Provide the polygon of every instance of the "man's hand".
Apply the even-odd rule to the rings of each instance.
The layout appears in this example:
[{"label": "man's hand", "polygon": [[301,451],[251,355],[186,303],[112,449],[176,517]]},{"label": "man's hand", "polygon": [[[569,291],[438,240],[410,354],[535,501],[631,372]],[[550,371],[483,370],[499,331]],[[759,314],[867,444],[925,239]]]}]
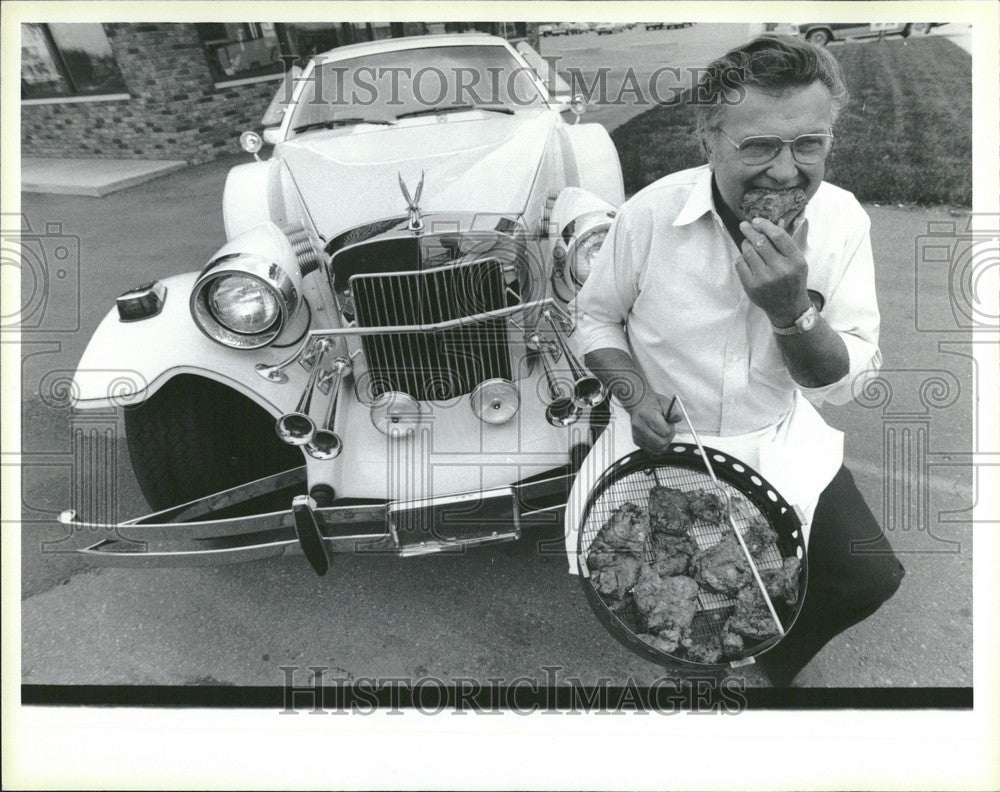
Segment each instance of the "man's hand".
[{"label": "man's hand", "polygon": [[751,222],[741,222],[740,229],[746,238],[741,246],[743,255],[735,261],[735,265],[745,291],[750,300],[767,313],[772,324],[779,327],[790,327],[811,304],[807,290],[808,265],[803,254],[782,226],[787,224],[783,217],[780,227],[763,218],[756,218]]},{"label": "man's hand", "polygon": [[675,425],[680,419],[680,415],[669,415],[671,398],[647,390],[645,395],[635,404],[627,408],[631,419],[633,441],[643,450],[653,455],[657,455],[666,452],[675,434]]}]

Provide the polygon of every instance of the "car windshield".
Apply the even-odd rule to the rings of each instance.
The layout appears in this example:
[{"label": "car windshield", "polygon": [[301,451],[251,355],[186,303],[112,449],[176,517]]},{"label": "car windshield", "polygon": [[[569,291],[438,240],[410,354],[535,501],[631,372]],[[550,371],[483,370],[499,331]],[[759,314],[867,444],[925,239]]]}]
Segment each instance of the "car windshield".
[{"label": "car windshield", "polygon": [[457,45],[392,51],[318,64],[304,87],[293,112],[290,124],[293,135],[307,133],[311,130],[351,126],[351,121],[383,124],[401,119],[435,115],[436,111],[457,117],[459,110],[483,109],[509,113],[523,108],[544,106],[544,98],[535,81],[534,73],[524,66],[504,46]]}]

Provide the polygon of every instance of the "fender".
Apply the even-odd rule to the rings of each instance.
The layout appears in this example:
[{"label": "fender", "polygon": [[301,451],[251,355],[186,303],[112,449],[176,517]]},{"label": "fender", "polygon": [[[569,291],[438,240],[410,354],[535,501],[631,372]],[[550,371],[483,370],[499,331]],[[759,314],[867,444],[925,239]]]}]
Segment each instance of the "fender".
[{"label": "fender", "polygon": [[563,125],[560,129],[566,167],[567,186],[578,186],[592,193],[618,209],[624,201],[624,187],[621,166],[616,148],[606,129],[598,123]]},{"label": "fender", "polygon": [[137,404],[149,398],[169,379],[179,373],[197,374],[225,383],[251,399],[275,416],[282,414],[289,403],[296,400],[285,395],[285,388],[261,378],[253,371],[256,362],[277,362],[289,349],[239,350],[223,347],[206,336],[194,322],[189,309],[189,296],[198,273],[192,272],[163,279],[166,291],[163,309],[155,316],[132,322],[121,322],[116,308],[112,308],[102,321],[88,343],[75,373],[72,389],[72,404],[78,410],[90,410]]},{"label": "fender", "polygon": [[223,194],[223,217],[227,241],[232,239],[250,228],[275,219],[282,214],[279,174],[280,161],[276,158],[234,166],[228,173]]}]

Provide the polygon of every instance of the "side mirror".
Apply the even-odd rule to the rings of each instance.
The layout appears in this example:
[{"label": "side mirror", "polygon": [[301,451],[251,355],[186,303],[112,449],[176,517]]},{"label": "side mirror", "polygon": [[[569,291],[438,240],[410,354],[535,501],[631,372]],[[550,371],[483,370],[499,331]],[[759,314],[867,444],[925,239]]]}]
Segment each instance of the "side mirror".
[{"label": "side mirror", "polygon": [[263,129],[262,135],[263,141],[269,144],[273,145],[281,142],[281,135],[279,126]]}]

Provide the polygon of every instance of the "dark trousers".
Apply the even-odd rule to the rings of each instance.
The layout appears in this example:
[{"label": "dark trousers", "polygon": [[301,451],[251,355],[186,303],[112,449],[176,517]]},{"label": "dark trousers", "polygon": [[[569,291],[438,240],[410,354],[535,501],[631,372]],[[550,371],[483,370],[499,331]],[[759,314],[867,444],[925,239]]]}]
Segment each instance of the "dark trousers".
[{"label": "dark trousers", "polygon": [[788,686],[804,666],[835,636],[871,615],[896,592],[905,573],[883,532],[859,491],[849,470],[843,466],[821,495],[813,518],[808,549],[808,585],[803,607],[795,624],[774,648],[760,657],[758,662],[776,686]]}]

